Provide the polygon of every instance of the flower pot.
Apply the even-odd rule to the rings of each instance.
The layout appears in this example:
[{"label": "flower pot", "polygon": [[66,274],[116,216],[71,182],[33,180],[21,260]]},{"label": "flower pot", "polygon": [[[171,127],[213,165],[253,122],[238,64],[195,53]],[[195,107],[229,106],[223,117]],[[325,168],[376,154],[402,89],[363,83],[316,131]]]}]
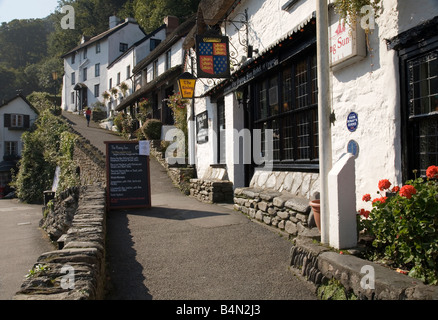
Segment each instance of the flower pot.
[{"label": "flower pot", "polygon": [[309,202],[309,204],[311,207],[312,208],[315,222],[319,231],[321,231],[320,222],[320,200],[313,200]]}]

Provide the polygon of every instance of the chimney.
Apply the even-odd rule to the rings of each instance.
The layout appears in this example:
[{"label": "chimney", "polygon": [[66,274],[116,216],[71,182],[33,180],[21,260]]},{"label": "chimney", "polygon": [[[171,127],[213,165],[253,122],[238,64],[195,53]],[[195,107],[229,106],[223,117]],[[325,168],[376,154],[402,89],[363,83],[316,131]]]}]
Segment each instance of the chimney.
[{"label": "chimney", "polygon": [[82,44],[90,40],[92,38],[89,36],[87,36],[83,34],[81,37],[81,44]]},{"label": "chimney", "polygon": [[125,22],[137,23],[137,22],[134,18],[130,17],[129,17],[125,19]]},{"label": "chimney", "polygon": [[166,25],[166,36],[167,36],[175,30],[179,25],[179,21],[178,17],[174,16],[167,16],[164,18],[164,22]]},{"label": "chimney", "polygon": [[120,23],[120,19],[118,17],[114,16],[110,16],[109,19],[109,29],[111,29],[115,27]]}]

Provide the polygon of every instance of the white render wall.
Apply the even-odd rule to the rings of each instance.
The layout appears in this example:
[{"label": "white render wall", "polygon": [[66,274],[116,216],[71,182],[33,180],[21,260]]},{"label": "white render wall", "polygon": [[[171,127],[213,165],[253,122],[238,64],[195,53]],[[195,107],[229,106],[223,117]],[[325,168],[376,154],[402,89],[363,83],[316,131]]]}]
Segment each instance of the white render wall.
[{"label": "white render wall", "polygon": [[[356,202],[358,210],[366,204],[361,200],[364,193],[376,194],[378,180],[387,178],[395,185],[401,185],[401,131],[399,62],[397,52],[387,49],[385,39],[389,39],[438,15],[438,0],[383,0],[383,10],[376,22],[376,28],[369,38],[373,56],[369,51],[363,60],[331,73],[332,105],[337,120],[332,127],[333,164],[346,152],[349,140],[354,139],[359,143],[359,155],[355,162],[356,172]],[[273,0],[246,0],[236,7],[235,13],[228,18],[232,20],[241,20],[244,9],[248,9],[249,25],[249,42],[261,52],[272,46],[316,10],[314,1],[302,0],[289,11],[280,10],[287,1]],[[227,168],[230,180],[240,187],[244,174],[234,163],[231,145],[235,142],[227,129],[241,126],[241,116],[236,110],[237,106],[231,94],[225,96],[225,105],[227,132]],[[210,140],[207,144],[196,145],[198,174],[200,178],[210,164],[216,163],[216,159],[208,163],[209,156],[215,148]],[[247,53],[238,42],[236,27],[230,23],[223,29],[230,36],[230,40],[238,50],[237,60]],[[209,113],[209,117],[215,117],[216,105],[201,99],[195,99],[195,115],[207,109],[215,111]],[[346,124],[347,115],[354,110],[359,116],[359,125],[355,132],[348,131]],[[213,87],[205,87],[198,79],[196,96]],[[241,23],[234,23],[240,29],[244,39],[244,28]],[[215,129],[217,119],[213,118],[212,122]],[[203,84],[207,83],[207,79],[202,79]]]},{"label": "white render wall", "polygon": [[[103,102],[102,92],[109,90],[109,79],[107,76],[107,69],[109,64],[122,54],[119,47],[120,43],[128,43],[128,48],[145,36],[137,24],[129,23],[127,25],[108,37],[99,41],[101,53],[96,53],[96,44],[99,42],[95,42],[87,46],[87,59],[83,60],[84,47],[77,51],[75,63],[71,63],[71,54],[64,59],[64,79],[62,94],[62,110],[75,111],[75,105],[71,100],[71,94],[74,90],[75,85],[71,85],[71,73],[75,71],[75,84],[80,83],[85,83],[88,88],[87,99],[88,97],[88,106],[92,106],[97,101]],[[94,97],[94,85],[100,84],[99,97]],[[100,62],[100,76],[95,77],[95,65]],[[83,67],[87,67],[87,80],[83,82]],[[126,67],[121,73],[121,81],[126,78]],[[117,78],[113,78],[113,86],[115,86]]]},{"label": "white render wall", "polygon": [[[181,39],[171,46],[170,51],[171,49],[171,64],[170,68],[183,64],[184,52],[182,45],[185,38],[181,38]],[[162,54],[158,58],[158,76],[159,76],[168,70],[165,69],[166,63],[166,53],[168,50]],[[147,66],[147,82],[154,80],[153,75],[153,62]]]},{"label": "white render wall", "polygon": [[[195,161],[198,178],[202,178],[211,164],[217,164],[217,158],[216,148],[217,142],[216,138],[217,126],[217,112],[216,103],[211,103],[210,97],[202,99],[195,99],[194,110],[194,116],[195,116],[207,110],[208,114],[208,142],[200,144],[196,142],[196,121],[192,131],[188,132],[189,137],[195,135],[194,142],[195,140]],[[196,84],[195,96],[197,96],[207,88],[199,79]],[[196,118],[194,118],[195,122]]]},{"label": "white render wall", "polygon": [[[134,50],[136,49],[131,49],[130,52],[125,55],[108,69],[107,67],[105,70],[107,73],[107,77],[106,89],[101,92],[107,91],[111,96],[110,100],[106,104],[109,110],[108,106],[111,106],[111,110],[114,110],[116,106],[120,103],[124,95],[117,84],[117,76],[120,72],[120,84],[123,83],[127,84],[129,90],[126,92],[126,96],[130,95],[133,91],[132,88],[133,84],[130,78],[132,74],[134,59]],[[111,94],[109,86],[110,79],[112,79],[112,88],[116,88],[119,90],[117,96],[117,100],[115,100],[114,96]],[[130,66],[130,73],[128,78],[127,71],[127,67]]]},{"label": "white render wall", "polygon": [[[249,44],[253,45],[254,49],[258,49],[260,54],[265,51],[286,35],[316,10],[316,2],[313,0],[300,0],[290,11],[281,10],[281,7],[288,1],[284,0],[244,0],[236,7],[235,12],[228,17],[229,20],[238,21],[243,19],[244,10],[247,9],[248,14],[249,32]],[[246,52],[243,47],[239,44],[239,38],[236,29],[236,25],[241,30],[240,34],[240,38],[243,43],[245,36],[245,28],[243,24],[238,22],[226,24],[227,35],[230,36],[230,40],[239,51],[237,57],[239,61],[242,55],[246,56]]]},{"label": "white render wall", "polygon": [[37,118],[37,114],[32,110],[26,102],[19,97],[15,99],[8,104],[0,108],[0,120],[3,125],[0,126],[0,153],[1,159],[3,159],[5,144],[6,141],[14,141],[18,142],[18,149],[17,151],[18,155],[21,155],[22,149],[22,145],[21,136],[24,132],[24,130],[10,130],[4,127],[4,114],[15,114],[30,115],[30,127],[34,123]]},{"label": "white render wall", "polygon": [[[107,83],[106,72],[108,65],[108,40],[100,40],[100,53],[96,53],[96,47],[97,43],[94,43],[87,47],[87,59],[84,60],[83,55],[84,49],[80,49],[76,54],[75,63],[71,64],[71,59],[72,55],[67,56],[64,60],[64,76],[62,110],[75,111],[75,103],[72,103],[71,98],[71,93],[74,92],[76,96],[74,88],[77,83],[85,83],[88,88],[88,106],[90,106],[98,100],[94,96],[94,85],[100,84],[100,95],[99,100],[102,100],[101,93],[105,91],[108,85]],[[100,76],[95,78],[95,65],[100,62]],[[83,81],[83,67],[87,67],[87,81]],[[71,76],[72,72],[75,72],[75,85],[71,85]]]},{"label": "white render wall", "polygon": [[[362,208],[366,205],[362,200],[362,195],[368,193],[376,195],[378,181],[385,178],[390,180],[395,186],[403,183],[401,175],[401,115],[399,79],[399,65],[397,52],[393,50],[387,50],[385,39],[389,39],[417,25],[421,22],[432,18],[438,14],[438,2],[434,0],[409,1],[384,0],[384,11],[376,21],[376,28],[369,38],[373,56],[369,52],[365,59],[345,68],[332,73],[332,103],[336,118],[336,122],[332,129],[333,162],[335,162],[347,149],[347,144],[350,139],[356,140],[359,145],[359,155],[356,161],[356,172],[357,208]],[[346,117],[352,110],[358,114],[359,123],[357,130],[353,133],[349,132],[346,126]]]},{"label": "white render wall", "polygon": [[119,49],[120,43],[127,43],[129,48],[135,43],[146,36],[141,30],[137,24],[129,23],[124,27],[120,29],[120,30],[113,34],[108,38],[109,45],[108,46],[109,50],[108,59],[109,63],[113,62],[116,59],[122,54]]},{"label": "white render wall", "polygon": [[151,35],[149,34],[150,37],[145,41],[139,45],[135,48],[134,59],[134,65],[136,65],[145,58],[151,53],[150,39],[159,39],[163,41],[166,37],[166,32],[167,28],[163,28],[154,34]]}]

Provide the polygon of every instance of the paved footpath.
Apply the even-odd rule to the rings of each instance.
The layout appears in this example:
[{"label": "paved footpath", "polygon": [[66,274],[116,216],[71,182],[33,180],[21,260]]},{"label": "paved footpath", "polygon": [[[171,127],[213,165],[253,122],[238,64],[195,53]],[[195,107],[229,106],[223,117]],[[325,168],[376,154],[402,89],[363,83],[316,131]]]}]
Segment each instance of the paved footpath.
[{"label": "paved footpath", "polygon": [[55,248],[43,230],[39,228],[39,222],[42,217],[42,206],[26,204],[20,202],[16,199],[2,199],[0,202],[0,300],[11,300],[19,289],[25,277],[33,266],[38,257],[45,252],[53,251]]},{"label": "paved footpath", "polygon": [[[303,280],[294,276],[289,269],[288,260],[291,242],[277,234],[250,220],[240,213],[236,212],[228,205],[205,204],[184,195],[172,185],[165,171],[158,162],[151,158],[152,209],[121,210],[109,212],[107,220],[107,249],[108,265],[111,281],[111,289],[107,299],[112,300],[294,300],[312,300],[316,299],[312,286]],[[75,123],[74,128],[85,136],[95,134],[91,143],[97,143],[100,136],[95,128],[87,128],[84,119],[75,115],[66,115]]]}]

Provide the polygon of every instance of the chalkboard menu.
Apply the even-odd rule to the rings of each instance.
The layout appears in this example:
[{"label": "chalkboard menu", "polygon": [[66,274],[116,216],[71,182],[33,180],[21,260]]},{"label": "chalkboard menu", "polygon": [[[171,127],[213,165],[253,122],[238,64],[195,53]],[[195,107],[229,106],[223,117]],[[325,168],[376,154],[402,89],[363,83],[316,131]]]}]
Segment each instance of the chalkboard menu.
[{"label": "chalkboard menu", "polygon": [[118,141],[116,142],[105,142],[106,146],[107,189],[107,202],[108,210],[114,209],[131,208],[151,208],[150,178],[149,157],[142,152],[138,141]]}]

